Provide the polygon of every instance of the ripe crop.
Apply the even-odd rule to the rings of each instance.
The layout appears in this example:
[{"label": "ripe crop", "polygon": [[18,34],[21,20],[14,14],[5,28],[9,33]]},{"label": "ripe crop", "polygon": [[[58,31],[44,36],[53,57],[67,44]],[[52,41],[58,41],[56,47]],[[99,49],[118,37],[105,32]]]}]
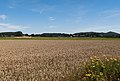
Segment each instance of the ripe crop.
[{"label": "ripe crop", "polygon": [[84,61],[85,63],[90,57],[95,56],[102,58],[103,55],[105,55],[109,57],[116,57],[120,56],[120,41],[118,40],[1,40],[0,43],[0,81],[71,81],[71,79],[69,78],[76,70],[79,66],[80,65],[84,65]]}]

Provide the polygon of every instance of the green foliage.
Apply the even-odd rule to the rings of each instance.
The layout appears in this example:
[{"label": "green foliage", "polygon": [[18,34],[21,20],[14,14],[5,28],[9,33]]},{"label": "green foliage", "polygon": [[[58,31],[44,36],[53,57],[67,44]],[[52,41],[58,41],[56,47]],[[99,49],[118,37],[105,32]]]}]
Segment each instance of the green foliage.
[{"label": "green foliage", "polygon": [[120,38],[92,38],[82,37],[84,38],[80,37],[27,37],[29,38],[25,37],[18,38],[12,37],[0,37],[0,40],[120,40]]},{"label": "green foliage", "polygon": [[82,76],[80,81],[120,81],[120,59],[118,58],[110,58],[104,57],[104,59],[101,59],[97,57],[92,58],[91,56],[90,61],[91,62],[86,63],[85,67],[83,71],[83,75],[82,73],[83,76]]}]

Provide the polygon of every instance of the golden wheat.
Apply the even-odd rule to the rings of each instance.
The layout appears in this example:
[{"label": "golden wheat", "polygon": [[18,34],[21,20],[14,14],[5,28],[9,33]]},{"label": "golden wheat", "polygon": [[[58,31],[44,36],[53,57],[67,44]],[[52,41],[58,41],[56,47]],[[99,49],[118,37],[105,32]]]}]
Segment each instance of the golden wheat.
[{"label": "golden wheat", "polygon": [[120,56],[120,41],[114,40],[1,40],[0,43],[0,81],[65,81],[70,81],[69,77],[68,76],[73,73],[74,69],[81,64],[85,64],[83,63],[92,56],[100,56],[104,55],[111,56]]}]

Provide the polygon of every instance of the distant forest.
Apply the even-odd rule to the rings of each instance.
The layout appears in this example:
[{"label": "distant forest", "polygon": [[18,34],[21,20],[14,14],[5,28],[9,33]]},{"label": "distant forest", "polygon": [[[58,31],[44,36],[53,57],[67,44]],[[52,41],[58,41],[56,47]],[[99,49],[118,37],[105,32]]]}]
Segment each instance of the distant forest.
[{"label": "distant forest", "polygon": [[18,32],[2,32],[0,33],[0,37],[19,37],[23,36],[34,37],[103,37],[116,38],[120,38],[120,34],[115,32],[113,32],[111,31],[106,33],[102,32],[101,33],[97,32],[81,32],[72,34],[62,33],[49,33],[35,34],[29,34],[31,35],[27,34],[24,34],[20,31],[16,31]]}]

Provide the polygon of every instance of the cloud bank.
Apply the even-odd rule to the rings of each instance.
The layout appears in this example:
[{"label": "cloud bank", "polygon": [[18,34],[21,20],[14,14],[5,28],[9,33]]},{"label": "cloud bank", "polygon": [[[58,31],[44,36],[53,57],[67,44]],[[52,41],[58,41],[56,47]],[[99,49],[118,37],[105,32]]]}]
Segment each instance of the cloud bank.
[{"label": "cloud bank", "polygon": [[13,25],[6,23],[0,23],[0,28],[2,28],[12,30],[22,30],[27,28],[31,28],[30,27],[18,25]]}]

